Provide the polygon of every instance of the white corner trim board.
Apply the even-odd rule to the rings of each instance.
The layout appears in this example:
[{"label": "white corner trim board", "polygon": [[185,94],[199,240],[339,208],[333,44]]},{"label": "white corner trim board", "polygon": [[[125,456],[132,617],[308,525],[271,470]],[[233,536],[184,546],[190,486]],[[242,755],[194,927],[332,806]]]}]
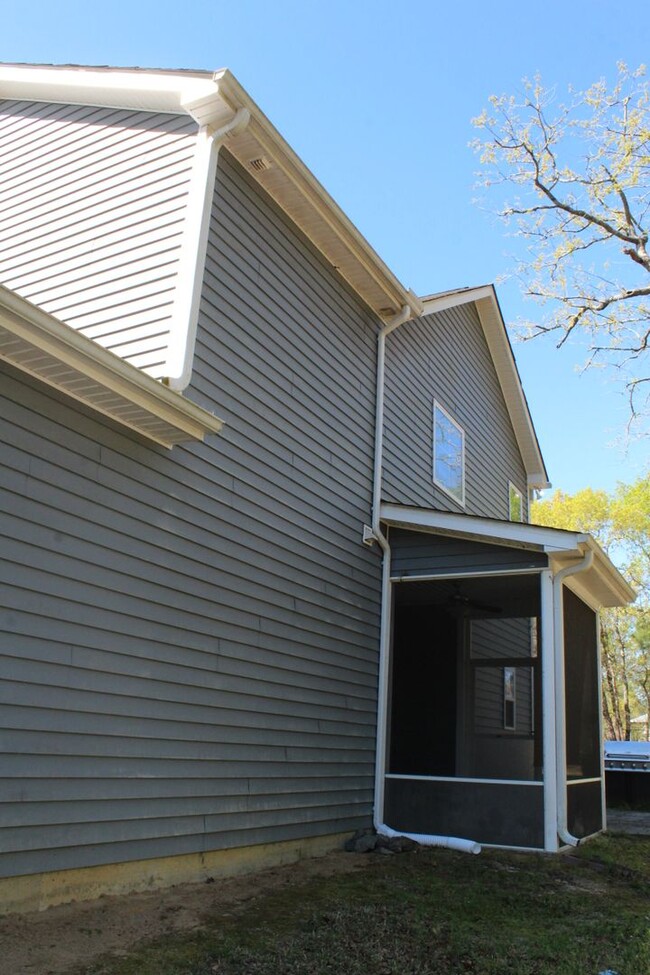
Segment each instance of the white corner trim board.
[{"label": "white corner trim board", "polygon": [[180,392],[190,383],[197,334],[199,311],[219,150],[228,136],[236,136],[243,132],[251,118],[248,109],[239,109],[227,123],[215,131],[208,125],[202,127],[197,134],[195,155],[182,248],[182,263],[174,301],[174,311],[166,371],[169,387]]}]

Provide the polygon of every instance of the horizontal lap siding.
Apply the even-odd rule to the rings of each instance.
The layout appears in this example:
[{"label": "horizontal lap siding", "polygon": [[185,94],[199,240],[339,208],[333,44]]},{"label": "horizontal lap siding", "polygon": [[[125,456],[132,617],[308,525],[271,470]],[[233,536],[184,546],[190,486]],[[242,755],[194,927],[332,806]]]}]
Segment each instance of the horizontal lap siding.
[{"label": "horizontal lap siding", "polygon": [[549,559],[544,553],[463,539],[458,539],[422,532],[394,528],[390,530],[391,554],[391,569],[394,575],[409,576],[504,571],[546,567]]},{"label": "horizontal lap siding", "polygon": [[[474,305],[469,303],[407,323],[387,340],[385,453],[383,497],[386,501],[503,519],[509,518],[508,482],[512,481],[526,500],[527,486],[526,475],[499,383]],[[432,482],[432,411],[435,398],[465,430],[466,505],[464,509]]]},{"label": "horizontal lap siding", "polygon": [[164,452],[111,429],[6,368],[3,372],[0,444],[6,463],[0,470],[2,680],[0,687],[2,795],[0,799],[0,874],[8,875],[193,852],[352,830],[370,817],[373,777],[379,599],[379,557],[360,543],[371,502],[375,327],[369,314],[223,152],[215,199],[191,397],[227,419],[223,433],[206,444]]},{"label": "horizontal lap siding", "polygon": [[112,351],[155,376],[164,374],[191,169],[195,148],[196,123],[186,117],[94,107],[26,102],[0,102],[0,282]]},{"label": "horizontal lap siding", "polygon": [[[531,632],[529,619],[520,617],[491,620],[471,620],[471,657],[475,662],[503,658],[520,658],[531,659]],[[497,666],[479,667],[474,669],[475,732],[483,734],[503,734],[504,720],[503,668]],[[532,717],[532,670],[529,665],[516,668],[516,684],[515,731],[521,734],[530,734],[533,728]],[[510,659],[507,666],[513,666]]]}]

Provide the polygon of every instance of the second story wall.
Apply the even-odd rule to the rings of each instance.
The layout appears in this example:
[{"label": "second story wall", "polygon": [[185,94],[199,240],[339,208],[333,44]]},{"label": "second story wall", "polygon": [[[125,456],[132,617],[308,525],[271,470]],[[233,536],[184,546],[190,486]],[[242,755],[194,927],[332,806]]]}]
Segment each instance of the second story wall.
[{"label": "second story wall", "polygon": [[[474,303],[468,303],[423,317],[401,327],[387,339],[385,442],[383,501],[502,519],[509,518],[509,483],[513,484],[523,496],[525,519],[527,486],[526,474],[501,389]],[[465,432],[465,506],[461,504],[433,482],[433,409],[434,399]]]},{"label": "second story wall", "polygon": [[53,103],[5,101],[0,102],[0,283],[156,378],[165,375],[169,335],[173,319],[175,294],[196,140],[197,124],[187,116]]}]

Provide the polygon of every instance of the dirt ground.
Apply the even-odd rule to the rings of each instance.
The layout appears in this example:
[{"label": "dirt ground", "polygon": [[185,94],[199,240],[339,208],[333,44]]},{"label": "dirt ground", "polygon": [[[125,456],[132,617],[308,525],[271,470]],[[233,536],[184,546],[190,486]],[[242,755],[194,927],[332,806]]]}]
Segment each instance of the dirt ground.
[{"label": "dirt ground", "polygon": [[[259,873],[206,883],[180,885],[162,890],[102,898],[89,902],[63,905],[38,913],[0,917],[0,971],[9,975],[62,975],[75,966],[87,965],[98,956],[109,952],[124,956],[137,942],[176,932],[187,932],[201,928],[206,918],[218,913],[226,917],[236,915],[246,910],[256,898],[277,890],[306,883],[313,879],[368,868],[373,858],[334,852],[326,856],[266,870]],[[613,831],[650,835],[650,814],[608,809],[608,826]]]},{"label": "dirt ground", "polygon": [[0,969],[8,975],[60,975],[75,966],[89,964],[94,958],[107,952],[124,956],[136,942],[175,932],[196,930],[202,926],[205,918],[218,912],[232,916],[245,910],[254,899],[281,888],[305,883],[312,879],[366,868],[370,858],[335,852],[322,857],[266,870],[259,873],[206,883],[180,885],[162,890],[103,898],[90,902],[61,905],[39,913],[0,917]]}]

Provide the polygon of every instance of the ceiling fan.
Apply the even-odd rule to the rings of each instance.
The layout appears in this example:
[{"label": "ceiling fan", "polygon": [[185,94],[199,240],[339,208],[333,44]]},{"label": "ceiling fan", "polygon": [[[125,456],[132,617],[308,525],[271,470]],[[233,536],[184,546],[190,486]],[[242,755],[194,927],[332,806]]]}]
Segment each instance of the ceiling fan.
[{"label": "ceiling fan", "polygon": [[459,583],[453,583],[454,590],[447,598],[443,606],[451,615],[462,615],[473,610],[483,613],[494,614],[501,614],[504,607],[492,605],[470,596],[462,592]]}]

